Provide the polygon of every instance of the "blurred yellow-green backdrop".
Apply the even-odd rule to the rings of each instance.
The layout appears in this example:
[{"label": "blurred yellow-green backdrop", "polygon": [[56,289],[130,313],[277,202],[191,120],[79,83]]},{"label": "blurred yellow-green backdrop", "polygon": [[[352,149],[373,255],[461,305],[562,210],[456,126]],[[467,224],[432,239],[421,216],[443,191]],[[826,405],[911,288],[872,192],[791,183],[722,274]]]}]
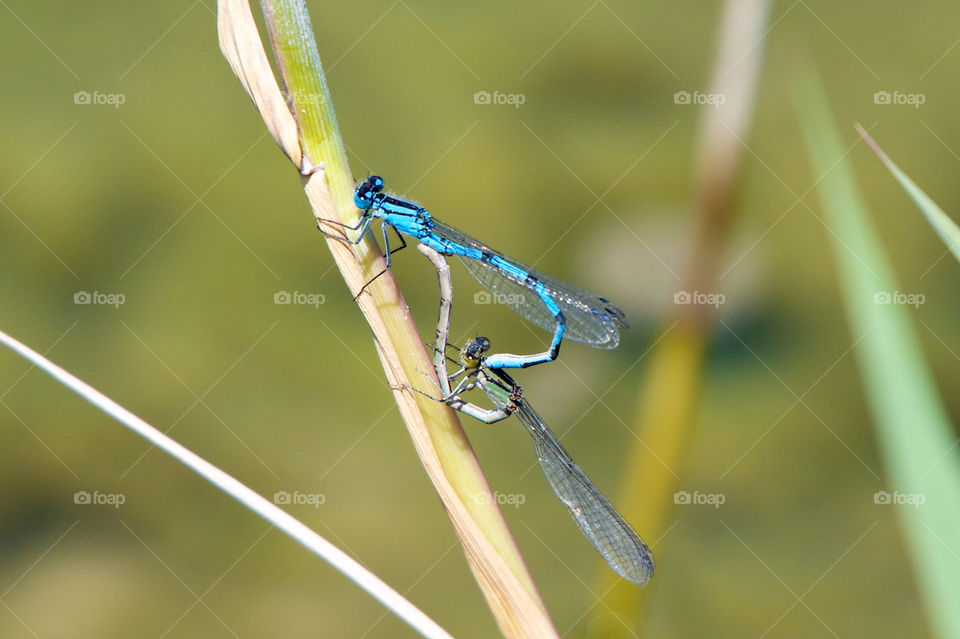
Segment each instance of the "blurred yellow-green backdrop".
[{"label": "blurred yellow-green backdrop", "polygon": [[[141,4],[104,1],[70,4],[6,0],[0,8],[0,269],[0,326],[267,496],[282,492],[304,498],[288,509],[404,593],[458,637],[488,637],[498,633],[440,504],[407,438],[363,320],[334,268],[290,164],[276,146],[218,50],[213,0]],[[832,233],[820,212],[789,91],[800,60],[821,73],[862,187],[897,271],[951,416],[960,414],[958,266],[852,129],[859,120],[949,214],[960,210],[959,9],[953,3],[827,2],[773,2],[734,226],[721,258],[719,324],[709,350],[691,450],[677,481],[694,503],[677,505],[662,530],[632,523],[654,548],[658,563],[642,625],[648,637],[924,637],[930,633],[892,509],[874,498],[886,489],[827,243]],[[695,147],[714,60],[721,4],[703,2],[441,3],[391,1],[308,4],[355,177],[377,172],[400,194],[512,256],[617,301],[632,323],[617,351],[601,352],[568,342],[558,363],[518,375],[529,398],[596,484],[613,496],[631,444],[647,354],[670,313],[692,247]],[[0,362],[0,637],[394,637],[412,633],[338,573],[7,351]],[[560,633],[586,635],[602,566],[539,475],[529,438],[514,421],[488,426],[463,421]],[[501,350],[532,352],[548,339],[489,298],[455,265],[454,341],[483,333]],[[410,248],[394,257],[395,274],[425,338],[433,335],[438,288],[429,264]]]}]

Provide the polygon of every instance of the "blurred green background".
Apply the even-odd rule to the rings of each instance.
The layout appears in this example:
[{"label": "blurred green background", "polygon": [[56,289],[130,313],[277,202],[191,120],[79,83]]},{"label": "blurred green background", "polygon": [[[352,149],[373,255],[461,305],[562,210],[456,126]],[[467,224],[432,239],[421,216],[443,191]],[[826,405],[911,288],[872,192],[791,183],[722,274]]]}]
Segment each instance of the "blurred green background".
[{"label": "blurred green background", "polygon": [[[321,495],[322,505],[290,505],[290,510],[405,594],[458,637],[488,637],[498,632],[400,420],[365,325],[314,226],[295,171],[277,148],[218,50],[213,0],[142,5],[103,1],[71,5],[9,0],[0,7],[0,114],[0,326],[259,491]],[[734,232],[723,259],[721,320],[711,348],[693,447],[678,484],[683,491],[724,495],[721,507],[680,505],[664,531],[632,522],[656,551],[657,567],[645,624],[650,637],[930,636],[891,506],[873,503],[886,486],[874,443],[821,216],[788,91],[799,60],[814,64],[823,77],[860,181],[905,292],[925,296],[913,315],[951,416],[960,414],[958,265],[852,130],[858,120],[949,214],[960,210],[960,159],[958,7],[953,3],[831,2],[774,2]],[[522,373],[526,394],[600,488],[615,493],[647,353],[672,305],[691,245],[694,146],[704,107],[674,103],[675,91],[708,91],[721,5],[707,2],[438,3],[407,1],[309,4],[354,176],[381,173],[392,190],[421,202],[439,217],[537,268],[614,298],[632,322],[617,351],[599,352],[569,342],[559,363]],[[337,572],[6,350],[0,361],[0,637],[394,637],[412,633]],[[528,435],[513,421],[490,427],[463,420],[494,490],[526,500],[504,512],[560,633],[580,637],[587,629],[599,563],[539,474]],[[548,341],[503,307],[473,303],[479,287],[454,265],[456,344],[482,331],[499,350],[529,352]],[[425,337],[432,337],[438,294],[429,264],[409,248],[394,259],[396,278]],[[922,106],[875,104],[877,91],[924,95]],[[521,106],[475,103],[479,91],[524,96]],[[124,496],[122,506],[74,503],[76,492]],[[322,305],[275,305],[283,291],[316,294]],[[121,305],[74,303],[80,292],[123,296]]]}]

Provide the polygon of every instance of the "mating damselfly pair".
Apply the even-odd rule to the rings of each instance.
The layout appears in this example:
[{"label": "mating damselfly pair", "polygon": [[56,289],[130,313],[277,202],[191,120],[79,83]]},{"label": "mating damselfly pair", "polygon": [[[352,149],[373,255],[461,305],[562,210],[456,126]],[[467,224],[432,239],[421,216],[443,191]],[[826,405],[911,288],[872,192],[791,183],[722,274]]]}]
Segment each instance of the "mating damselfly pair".
[{"label": "mating damselfly pair", "polygon": [[[626,328],[623,312],[608,300],[540,272],[489,247],[431,216],[425,208],[384,193],[384,179],[373,175],[356,187],[354,201],[364,213],[356,225],[348,228],[360,231],[352,243],[358,243],[376,219],[380,219],[387,269],[392,261],[388,229],[395,229],[405,247],[404,234],[418,240],[422,252],[432,260],[440,277],[441,301],[435,348],[435,363],[443,397],[435,398],[486,423],[494,423],[515,414],[533,438],[538,461],[555,494],[565,505],[582,532],[615,571],[628,580],[642,586],[653,576],[654,562],[650,548],[583,473],[524,396],[519,385],[503,369],[522,368],[555,360],[564,337],[598,348],[609,349],[619,345],[619,328]],[[452,287],[443,255],[455,255],[482,286],[503,298],[514,311],[545,330],[554,331],[549,350],[534,355],[486,354],[491,342],[478,336],[460,351],[460,369],[451,375],[447,375],[446,354]],[[460,395],[475,388],[483,390],[496,408],[485,409],[463,400]],[[449,381],[462,378],[452,390]]]}]

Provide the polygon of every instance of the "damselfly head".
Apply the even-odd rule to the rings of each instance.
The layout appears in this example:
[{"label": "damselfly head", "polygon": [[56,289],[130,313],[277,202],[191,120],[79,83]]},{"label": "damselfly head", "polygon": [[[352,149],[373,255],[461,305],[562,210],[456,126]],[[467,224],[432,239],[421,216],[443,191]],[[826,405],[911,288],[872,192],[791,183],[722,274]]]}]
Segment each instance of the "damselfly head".
[{"label": "damselfly head", "polygon": [[374,175],[369,177],[356,188],[354,200],[357,207],[363,210],[369,209],[373,204],[373,196],[383,190],[385,183],[383,179],[379,176]]},{"label": "damselfly head", "polygon": [[484,355],[489,349],[491,345],[489,339],[482,337],[477,337],[463,347],[460,354],[460,358],[463,364],[469,367],[474,367],[478,366]]}]

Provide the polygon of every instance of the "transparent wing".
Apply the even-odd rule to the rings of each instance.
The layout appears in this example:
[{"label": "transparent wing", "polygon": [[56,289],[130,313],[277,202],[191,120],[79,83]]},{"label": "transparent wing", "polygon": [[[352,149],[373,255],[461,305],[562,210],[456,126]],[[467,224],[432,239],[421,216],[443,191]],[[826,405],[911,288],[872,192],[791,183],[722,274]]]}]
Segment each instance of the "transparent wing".
[{"label": "transparent wing", "polygon": [[[582,472],[540,417],[525,401],[520,400],[515,413],[534,438],[537,456],[543,471],[556,495],[566,506],[584,535],[604,558],[612,569],[626,579],[640,586],[646,585],[652,576],[655,566],[651,550],[633,529]],[[491,399],[498,403],[503,402],[491,394]]]},{"label": "transparent wing", "polygon": [[[619,328],[627,328],[622,311],[608,300],[548,275],[506,256],[459,231],[433,218],[432,229],[439,237],[461,245],[492,253],[537,279],[560,308],[566,319],[567,325],[565,338],[603,349],[614,349],[619,343]],[[550,332],[554,331],[556,322],[542,301],[527,283],[483,261],[461,257],[461,262],[480,284],[493,293],[495,302],[502,303],[541,328]]]}]

